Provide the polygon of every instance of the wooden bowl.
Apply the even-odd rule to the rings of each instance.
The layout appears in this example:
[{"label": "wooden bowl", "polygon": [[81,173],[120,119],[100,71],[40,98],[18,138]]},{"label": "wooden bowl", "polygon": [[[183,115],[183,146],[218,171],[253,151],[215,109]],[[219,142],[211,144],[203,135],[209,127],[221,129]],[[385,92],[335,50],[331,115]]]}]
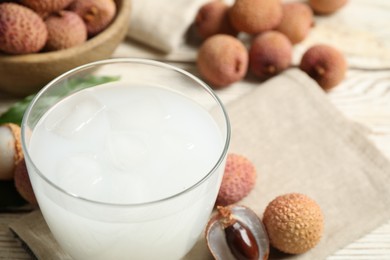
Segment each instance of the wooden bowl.
[{"label": "wooden bowl", "polygon": [[69,70],[80,65],[102,59],[109,58],[116,48],[125,37],[129,23],[130,14],[131,10],[130,5],[131,0],[115,0],[117,4],[117,13],[115,18],[111,24],[105,30],[81,45],[63,50],[50,52],[29,54],[25,55],[12,55],[0,54],[0,91],[8,93],[17,96],[23,96],[34,93],[43,87],[50,81],[56,77]]}]

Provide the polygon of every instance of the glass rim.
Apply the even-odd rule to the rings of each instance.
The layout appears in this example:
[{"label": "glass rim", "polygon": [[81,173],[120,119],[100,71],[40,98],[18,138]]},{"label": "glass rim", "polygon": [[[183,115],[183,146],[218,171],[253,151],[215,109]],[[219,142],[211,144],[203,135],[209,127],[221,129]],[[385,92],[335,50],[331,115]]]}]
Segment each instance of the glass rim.
[{"label": "glass rim", "polygon": [[[54,188],[62,194],[81,201],[97,205],[119,207],[132,207],[147,206],[166,202],[181,196],[197,188],[214,174],[222,163],[227,154],[229,148],[231,136],[231,127],[229,118],[226,110],[222,102],[209,85],[199,78],[183,69],[177,67],[163,62],[150,59],[138,58],[111,58],[88,63],[74,68],[60,75],[52,80],[39,91],[32,100],[24,113],[21,125],[21,136],[22,146],[24,153],[25,160],[28,160],[30,165],[38,176],[40,178],[50,186]],[[44,175],[35,164],[29,154],[25,135],[27,128],[27,122],[31,112],[37,101],[41,98],[44,93],[58,82],[71,75],[86,69],[98,66],[114,64],[117,63],[140,64],[158,67],[174,71],[189,78],[201,87],[215,100],[218,107],[222,112],[226,129],[226,137],[223,141],[223,149],[217,161],[207,174],[206,174],[199,180],[187,188],[174,194],[160,199],[136,203],[117,203],[105,202],[86,198],[70,192],[62,188],[53,182]]]}]

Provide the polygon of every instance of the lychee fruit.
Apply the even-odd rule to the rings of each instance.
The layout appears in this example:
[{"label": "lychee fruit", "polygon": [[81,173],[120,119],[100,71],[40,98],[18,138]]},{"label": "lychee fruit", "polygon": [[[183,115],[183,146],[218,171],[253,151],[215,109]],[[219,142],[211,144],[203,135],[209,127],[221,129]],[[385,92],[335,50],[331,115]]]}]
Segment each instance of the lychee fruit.
[{"label": "lychee fruit", "polygon": [[198,52],[197,63],[197,68],[202,77],[211,84],[213,88],[220,88],[225,87],[243,78],[246,74],[248,66],[248,51],[241,41],[231,35],[218,34],[207,38],[200,47]]},{"label": "lychee fruit", "polygon": [[23,154],[21,142],[21,130],[19,126],[15,124],[11,123],[7,123],[0,126],[0,180],[13,180],[16,165],[24,158]]},{"label": "lychee fruit", "polygon": [[292,57],[292,45],[288,38],[283,34],[279,32],[275,31],[267,31],[255,37],[252,41],[251,46],[249,52],[249,64],[250,70],[254,75],[263,80],[271,77],[279,73],[289,67],[291,63]]},{"label": "lychee fruit", "polygon": [[229,6],[221,0],[215,0],[205,4],[199,9],[195,19],[195,28],[198,34],[204,39],[216,34],[227,34],[235,36],[238,32],[234,29],[229,20],[228,15]]},{"label": "lychee fruit", "polygon": [[282,6],[280,0],[236,0],[232,7],[230,8],[229,13],[229,18],[233,26],[236,30],[250,34],[256,34],[275,28],[280,22],[282,18]]},{"label": "lychee fruit", "polygon": [[348,1],[349,0],[309,0],[309,4],[316,14],[325,15],[327,15],[335,12],[344,6]]},{"label": "lychee fruit", "polygon": [[323,233],[324,225],[324,219],[322,211],[319,205],[314,200],[303,194],[297,193],[291,193],[279,196],[269,203],[265,210],[263,217],[263,222],[267,231],[271,245],[280,251],[291,254],[301,254],[316,246],[320,240]]},{"label": "lychee fruit", "polygon": [[30,8],[39,14],[50,14],[50,13],[62,10],[68,6],[73,0],[21,0],[21,4],[22,4]]},{"label": "lychee fruit", "polygon": [[0,6],[0,51],[10,54],[25,54],[39,52],[45,45],[47,38],[47,30],[43,20],[40,16],[30,9],[21,5],[13,3],[2,3]]},{"label": "lychee fruit", "polygon": [[96,35],[105,29],[110,24],[114,17],[116,12],[116,5],[114,0],[76,0],[69,6],[69,10],[70,10],[78,14],[84,21],[87,27],[88,36],[91,37]]},{"label": "lychee fruit", "polygon": [[250,191],[254,188],[256,180],[256,171],[255,167],[250,160],[245,157],[241,155],[235,154],[228,154],[224,173],[220,189],[217,197],[216,204],[218,206],[226,206],[235,203],[239,201],[248,195]]},{"label": "lychee fruit", "polygon": [[339,84],[344,78],[347,70],[347,64],[346,60],[344,56],[340,51],[333,47],[325,44],[318,44],[311,47],[304,53],[302,57],[299,65],[300,69],[304,71],[320,85],[324,90],[328,90]]},{"label": "lychee fruit", "polygon": [[16,189],[19,193],[23,199],[24,199],[28,202],[33,205],[37,205],[38,204],[34,193],[28,173],[25,161],[23,158],[16,166],[14,180]]},{"label": "lychee fruit", "polygon": [[48,31],[48,39],[46,43],[45,49],[49,51],[53,51],[57,50],[66,49],[84,43],[87,39],[87,31],[86,26],[80,16],[73,12],[69,11],[59,11],[49,16],[45,21]]},{"label": "lychee fruit", "polygon": [[294,44],[299,43],[305,39],[314,23],[313,15],[313,11],[307,4],[299,2],[293,2],[289,3],[285,3],[282,5],[283,9],[283,16],[281,21],[279,25],[274,29],[281,32],[287,36],[293,45]]}]

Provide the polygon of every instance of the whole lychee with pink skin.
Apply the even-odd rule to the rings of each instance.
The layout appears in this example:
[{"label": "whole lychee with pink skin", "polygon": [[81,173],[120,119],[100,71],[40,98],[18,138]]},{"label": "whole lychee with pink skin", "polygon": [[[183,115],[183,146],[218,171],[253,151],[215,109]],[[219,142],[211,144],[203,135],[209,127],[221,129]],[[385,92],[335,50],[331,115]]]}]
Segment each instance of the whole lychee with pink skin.
[{"label": "whole lychee with pink skin", "polygon": [[246,75],[248,64],[248,51],[241,41],[234,37],[229,35],[217,34],[206,39],[200,47],[198,52],[197,63],[197,68],[203,79],[210,83],[212,88],[223,88],[241,79]]},{"label": "whole lychee with pink skin", "polygon": [[250,65],[249,66],[252,73],[259,78],[263,80],[267,79],[278,74],[282,71],[286,69],[290,66],[292,58],[292,45],[288,38],[283,34],[279,32],[275,31],[267,31],[255,37],[252,41],[251,46],[249,52]]},{"label": "whole lychee with pink skin", "polygon": [[48,36],[46,25],[40,16],[30,9],[21,5],[13,3],[2,3],[0,6],[0,51],[10,54],[25,54],[39,52],[45,45]]},{"label": "whole lychee with pink skin", "polygon": [[238,34],[237,30],[234,29],[229,19],[228,14],[229,6],[221,0],[215,0],[205,4],[199,9],[195,19],[195,28],[198,34],[204,39],[216,34],[228,34],[234,36]]},{"label": "whole lychee with pink skin", "polygon": [[22,4],[30,8],[39,14],[50,14],[50,13],[62,10],[68,6],[73,0],[21,0],[21,4]]},{"label": "whole lychee with pink skin", "polygon": [[26,165],[25,160],[23,159],[16,165],[14,179],[16,189],[19,193],[23,199],[24,199],[28,202],[33,205],[37,205],[38,204],[34,193],[28,173]]},{"label": "whole lychee with pink skin", "polygon": [[84,21],[87,27],[88,36],[91,37],[97,34],[105,29],[110,24],[114,17],[116,13],[116,3],[112,0],[76,0],[69,6],[69,10],[70,10],[78,14]]},{"label": "whole lychee with pink skin", "polygon": [[48,31],[48,39],[46,43],[45,50],[52,51],[58,50],[65,49],[82,44],[87,40],[87,31],[86,26],[80,16],[73,12],[69,11],[60,11],[49,16],[45,21]]},{"label": "whole lychee with pink skin", "polygon": [[293,2],[289,3],[285,3],[282,5],[283,9],[283,16],[281,21],[279,25],[274,29],[281,32],[287,36],[293,45],[294,44],[299,43],[305,39],[309,33],[311,28],[314,23],[313,12],[311,8],[307,4],[299,2]]},{"label": "whole lychee with pink skin", "polygon": [[237,202],[241,200],[248,195],[250,191],[254,188],[256,180],[256,171],[255,167],[251,161],[245,157],[241,155],[235,154],[228,154],[223,178],[216,202],[216,206],[226,206]]},{"label": "whole lychee with pink skin", "polygon": [[316,44],[306,50],[301,59],[300,63],[299,68],[308,74],[312,78],[326,91],[327,91],[339,84],[344,78],[347,70],[348,65],[346,60],[342,52],[332,46],[324,44]]},{"label": "whole lychee with pink skin", "polygon": [[281,0],[236,0],[232,6],[229,10],[229,17],[231,22],[233,26],[236,30],[250,34],[257,34],[274,28],[280,23],[282,16],[282,11]]}]

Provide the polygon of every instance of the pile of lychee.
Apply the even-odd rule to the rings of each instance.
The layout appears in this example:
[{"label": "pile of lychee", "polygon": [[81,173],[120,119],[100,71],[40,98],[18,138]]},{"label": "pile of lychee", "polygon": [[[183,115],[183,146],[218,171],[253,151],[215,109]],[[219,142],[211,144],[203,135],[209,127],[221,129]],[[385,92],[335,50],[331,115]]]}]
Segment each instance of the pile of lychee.
[{"label": "pile of lychee", "polygon": [[21,138],[21,131],[20,126],[12,123],[8,123],[0,125],[0,181],[14,181],[14,184],[17,191],[21,196],[21,197],[32,205],[37,205],[37,201],[29,178],[28,173],[26,166],[22,149]]},{"label": "pile of lychee", "polygon": [[81,44],[103,31],[112,21],[116,13],[116,5],[114,0],[18,0],[0,3],[0,53],[11,54],[26,54],[49,51],[55,51],[70,48]]},{"label": "pile of lychee", "polygon": [[[242,79],[249,73],[261,80],[265,80],[278,74],[292,65],[292,54],[294,45],[304,40],[314,25],[314,15],[329,15],[338,10],[346,4],[347,0],[307,0],[307,2],[290,2],[284,3],[279,0],[237,0],[230,6],[222,0],[214,0],[203,5],[199,10],[194,22],[194,27],[197,34],[203,41],[199,49],[197,60],[197,65],[200,75],[214,88],[222,88]],[[327,90],[339,84],[344,78],[347,68],[347,63],[343,53],[334,47],[326,44],[316,44],[307,49],[301,58],[299,68],[305,72],[316,81],[323,89]],[[243,36],[249,36],[249,46],[244,45]]]},{"label": "pile of lychee", "polygon": [[[324,225],[324,218],[322,210],[317,202],[305,194],[293,192],[277,196],[267,205],[264,211],[262,221],[264,225],[264,233],[260,232],[252,232],[255,234],[262,234],[266,237],[260,239],[267,239],[273,247],[283,252],[290,254],[299,254],[304,253],[316,246],[322,237]],[[242,155],[231,153],[227,157],[226,164],[222,181],[215,205],[217,207],[233,208],[243,199],[248,196],[255,186],[257,175],[255,166],[249,159]],[[256,228],[250,223],[246,223],[249,229]],[[248,207],[247,210],[252,210]]]}]

